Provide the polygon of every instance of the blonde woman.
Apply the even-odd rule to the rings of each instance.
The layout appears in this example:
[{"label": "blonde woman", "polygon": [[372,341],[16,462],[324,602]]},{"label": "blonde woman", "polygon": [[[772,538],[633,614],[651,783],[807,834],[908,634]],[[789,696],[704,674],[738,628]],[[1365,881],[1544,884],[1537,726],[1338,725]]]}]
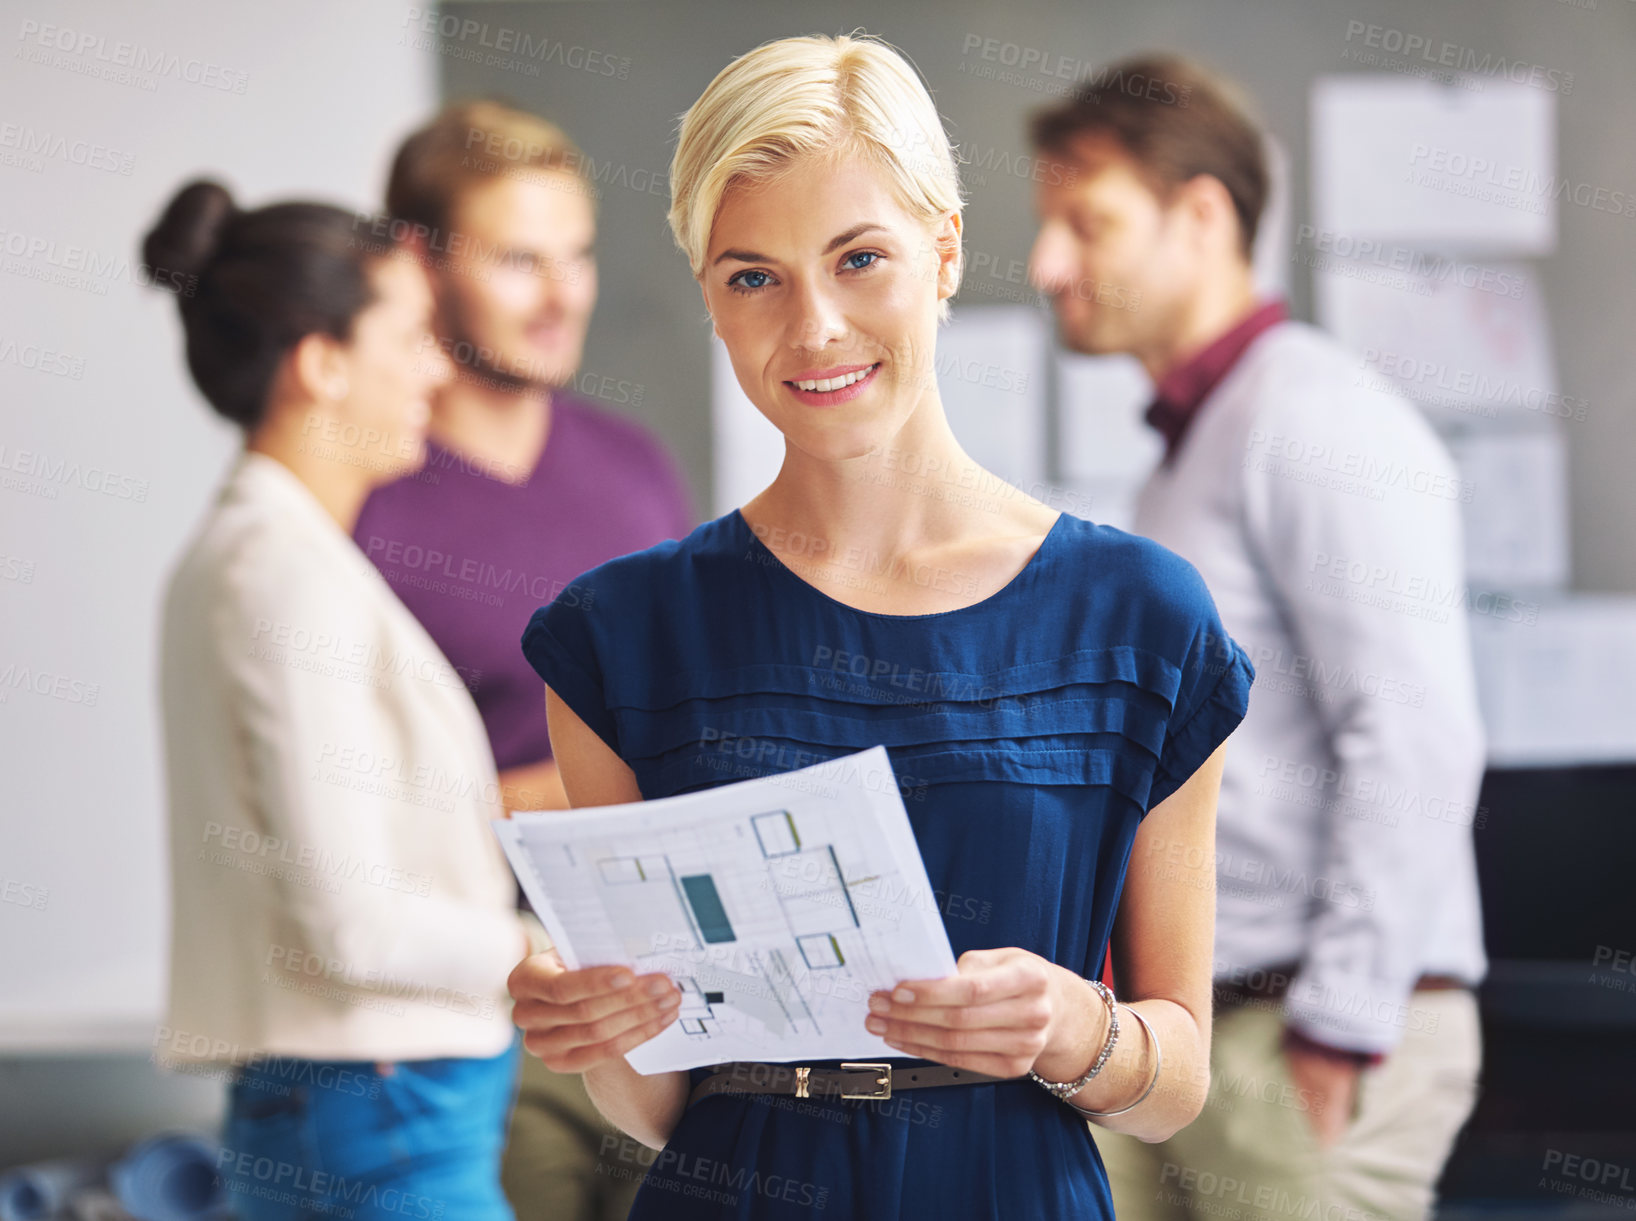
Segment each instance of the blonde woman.
[{"label": "blonde woman", "polygon": [[[732,62],[683,116],[672,171],[671,224],[744,392],[785,437],[785,461],[771,485],[743,506],[674,541],[600,565],[529,621],[522,646],[543,679],[554,748],[571,803],[588,806],[660,797],[886,744],[958,962],[949,979],[898,981],[873,995],[867,1026],[901,1053],[885,1070],[796,1062],[639,1075],[620,1057],[676,1020],[677,987],[615,965],[567,971],[553,953],[528,958],[510,979],[527,1048],[558,1070],[581,1072],[597,1106],[635,1141],[609,1153],[610,1173],[651,1163],[631,1217],[781,1216],[829,1206],[851,1217],[1111,1217],[1107,1180],[1085,1120],[1157,1141],[1198,1115],[1208,1081],[1214,820],[1223,742],[1245,713],[1253,667],[1222,630],[1209,594],[1192,566],[1155,544],[1052,509],[984,473],[951,434],[932,371],[937,328],[961,279],[962,206],[950,144],[925,87],[899,53],[870,38],[776,40]],[[1122,997],[1100,983],[1111,938]]]}]

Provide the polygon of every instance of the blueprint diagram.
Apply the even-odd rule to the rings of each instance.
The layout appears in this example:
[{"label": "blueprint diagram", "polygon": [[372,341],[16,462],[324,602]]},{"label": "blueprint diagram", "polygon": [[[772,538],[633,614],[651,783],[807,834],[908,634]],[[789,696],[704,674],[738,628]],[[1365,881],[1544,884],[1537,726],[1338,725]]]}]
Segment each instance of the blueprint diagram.
[{"label": "blueprint diagram", "polygon": [[650,1073],[736,1060],[855,1059],[901,1055],[864,1028],[869,994],[907,979],[953,975],[956,964],[883,746],[813,767],[653,801],[581,810],[520,814],[493,824],[525,891],[568,967],[615,964],[668,973],[682,991],[682,1004],[671,1028],[626,1055],[634,1069]]}]

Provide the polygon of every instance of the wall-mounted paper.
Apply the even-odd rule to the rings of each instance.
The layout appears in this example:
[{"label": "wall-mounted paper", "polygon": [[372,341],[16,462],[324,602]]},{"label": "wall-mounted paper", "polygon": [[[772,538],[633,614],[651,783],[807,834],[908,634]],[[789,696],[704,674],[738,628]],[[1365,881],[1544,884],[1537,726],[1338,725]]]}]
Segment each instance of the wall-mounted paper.
[{"label": "wall-mounted paper", "polygon": [[1477,600],[1471,620],[1474,650],[1490,765],[1517,767],[1636,761],[1636,702],[1629,693],[1636,688],[1636,597],[1616,595],[1577,595],[1555,600]]},{"label": "wall-mounted paper", "polygon": [[1047,371],[1051,318],[1035,307],[1015,305],[955,306],[949,324],[940,330],[935,361],[937,381],[952,431],[963,447],[986,470],[1027,493],[1045,501]]},{"label": "wall-mounted paper", "polygon": [[1162,453],[1162,440],[1141,418],[1154,389],[1142,367],[1132,357],[1088,357],[1059,351],[1057,361],[1061,468],[1067,478],[1142,482]]},{"label": "wall-mounted paper", "polygon": [[1143,412],[1152,395],[1152,385],[1142,367],[1131,357],[1089,357],[1059,351],[1056,356],[1059,458],[1063,478],[1083,507],[1075,512],[1100,523],[1127,530],[1133,519],[1136,493],[1164,451],[1160,436],[1143,421]]},{"label": "wall-mounted paper", "polygon": [[783,435],[766,419],[743,392],[737,380],[725,344],[712,337],[711,393],[713,493],[714,514],[719,516],[741,506],[773,481],[785,456]]},{"label": "wall-mounted paper", "polygon": [[1565,188],[1557,173],[1554,93],[1490,77],[1476,90],[1392,76],[1357,73],[1317,77],[1311,91],[1311,164],[1314,225],[1349,242],[1378,239],[1415,245],[1451,246],[1470,252],[1545,255],[1554,248],[1557,230],[1557,192]]},{"label": "wall-mounted paper", "polygon": [[1418,252],[1399,269],[1359,261],[1326,263],[1314,268],[1315,302],[1320,323],[1357,354],[1356,383],[1398,393],[1416,403],[1434,424],[1447,428],[1492,422],[1516,427],[1544,421],[1584,418],[1585,402],[1559,391],[1545,301],[1535,272],[1525,264],[1505,262],[1487,264]]},{"label": "wall-mounted paper", "polygon": [[1460,469],[1462,492],[1470,488],[1470,499],[1464,503],[1467,576],[1471,585],[1502,589],[1561,589],[1568,583],[1569,564],[1566,443],[1559,429],[1550,426],[1524,431],[1476,429],[1449,437],[1449,447]]}]

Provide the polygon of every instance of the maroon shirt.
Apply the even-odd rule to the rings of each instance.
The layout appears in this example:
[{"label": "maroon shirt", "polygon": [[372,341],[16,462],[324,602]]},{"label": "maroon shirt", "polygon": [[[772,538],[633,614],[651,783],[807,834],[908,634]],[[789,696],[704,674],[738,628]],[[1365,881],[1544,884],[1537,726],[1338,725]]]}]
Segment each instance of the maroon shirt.
[{"label": "maroon shirt", "polygon": [[1155,387],[1155,396],[1145,412],[1145,421],[1162,434],[1166,443],[1165,464],[1171,461],[1200,406],[1233,367],[1256,337],[1288,316],[1284,301],[1274,300],[1262,304],[1217,338],[1165,374]]},{"label": "maroon shirt", "polygon": [[556,390],[546,443],[532,472],[521,484],[508,483],[473,461],[428,438],[426,463],[420,472],[378,489],[367,499],[353,533],[354,539],[465,679],[480,712],[500,771],[551,758],[542,684],[518,643],[535,609],[550,602],[579,575],[609,559],[688,534],[696,523],[685,484],[664,448],[644,426]]}]

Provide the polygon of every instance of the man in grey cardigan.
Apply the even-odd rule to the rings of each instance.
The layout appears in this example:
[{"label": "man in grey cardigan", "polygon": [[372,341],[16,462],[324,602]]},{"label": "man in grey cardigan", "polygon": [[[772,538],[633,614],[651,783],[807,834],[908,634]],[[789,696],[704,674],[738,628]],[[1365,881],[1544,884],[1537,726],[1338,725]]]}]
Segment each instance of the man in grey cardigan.
[{"label": "man in grey cardigan", "polygon": [[[1249,260],[1268,183],[1261,136],[1225,85],[1179,58],[1145,57],[1110,67],[1031,121],[1036,152],[1072,168],[1036,188],[1040,227],[1029,269],[1051,299],[1064,345],[1085,354],[1132,353],[1156,383],[1146,420],[1165,437],[1167,452],[1140,492],[1134,528],[1185,556],[1204,574],[1228,632],[1249,651],[1258,675],[1248,714],[1228,752],[1219,805],[1212,1084],[1203,1116],[1162,1145],[1098,1131],[1120,1218],[1353,1216],[1401,1219],[1429,1215],[1440,1170],[1474,1103],[1481,1055],[1474,989],[1485,970],[1472,838],[1484,754],[1467,631],[1460,506],[1470,496],[1444,447],[1409,402],[1358,385],[1356,360],[1322,333],[1287,318],[1282,302],[1257,300]],[[1161,850],[1130,868],[1175,868]]]}]

